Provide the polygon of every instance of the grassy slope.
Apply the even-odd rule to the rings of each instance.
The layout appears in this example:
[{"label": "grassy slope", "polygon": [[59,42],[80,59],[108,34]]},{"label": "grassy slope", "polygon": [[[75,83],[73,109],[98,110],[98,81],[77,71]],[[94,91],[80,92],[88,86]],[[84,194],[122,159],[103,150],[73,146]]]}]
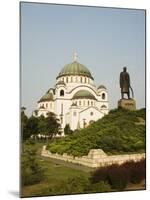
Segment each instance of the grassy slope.
[{"label": "grassy slope", "polygon": [[[25,186],[22,187],[21,196],[24,197],[34,196],[51,195],[57,195],[64,194],[64,190],[63,186],[68,184],[67,183],[68,179],[74,178],[76,177],[80,177],[86,180],[89,178],[90,174],[89,170],[82,170],[74,169],[71,167],[60,164],[53,162],[50,161],[50,159],[47,159],[40,156],[41,149],[43,145],[43,143],[38,143],[38,142],[35,144],[28,145],[28,148],[35,148],[38,150],[37,153],[38,162],[40,166],[45,168],[45,172],[46,178],[42,181],[39,183],[33,185]],[[62,185],[62,190],[61,188]]]},{"label": "grassy slope", "polygon": [[57,152],[61,154],[65,152],[72,155],[77,156],[87,155],[90,149],[96,149],[100,148],[109,154],[127,153],[140,152],[145,152],[145,126],[143,122],[145,119],[145,109],[134,111],[120,110],[117,109],[110,111],[110,113],[101,119],[84,129],[73,132],[75,133],[71,136],[68,136],[64,138],[58,139],[50,143],[47,148],[53,153]]},{"label": "grassy slope", "polygon": [[87,172],[85,172],[67,167],[60,165],[54,163],[47,160],[42,160],[42,159],[38,161],[46,167],[46,176],[47,178],[43,181],[37,184],[32,185],[28,186],[24,186],[22,192],[22,197],[33,196],[52,195],[63,194],[63,191],[61,191],[61,184],[64,186],[69,178],[78,177],[84,177],[88,179],[88,178],[90,174]]}]

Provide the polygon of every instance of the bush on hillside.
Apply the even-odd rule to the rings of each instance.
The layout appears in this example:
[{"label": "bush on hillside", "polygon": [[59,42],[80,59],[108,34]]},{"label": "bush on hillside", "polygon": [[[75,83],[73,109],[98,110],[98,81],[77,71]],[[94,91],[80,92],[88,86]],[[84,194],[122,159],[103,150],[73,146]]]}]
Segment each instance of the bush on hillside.
[{"label": "bush on hillside", "polygon": [[33,184],[41,182],[45,177],[45,172],[44,174],[45,169],[40,166],[39,163],[38,158],[37,160],[36,153],[37,149],[33,145],[32,149],[30,146],[29,149],[27,144],[26,148],[23,148],[23,151],[21,155],[21,178],[22,184],[23,186],[28,185],[33,185]]},{"label": "bush on hillside", "polygon": [[124,165],[125,168],[128,169],[129,173],[129,181],[132,183],[140,183],[144,178],[145,180],[146,174],[146,163],[145,159],[143,159],[139,162],[135,162],[131,161],[130,162],[126,162]]},{"label": "bush on hillside", "polygon": [[114,189],[123,190],[127,185],[129,181],[129,174],[127,169],[123,166],[120,167],[119,165],[113,165],[109,167],[108,170],[108,181],[112,187],[112,189]]},{"label": "bush on hillside", "polygon": [[129,152],[140,152],[145,151],[145,132],[146,132],[144,124],[138,124],[139,120],[138,118],[141,117],[144,121],[145,117],[145,109],[135,111],[131,111],[120,109],[112,110],[109,114],[105,116],[101,119],[84,129],[78,130],[74,133],[58,140],[53,141],[55,142],[50,142],[47,148],[54,153],[59,152],[62,154],[66,153],[70,154],[74,156],[80,156],[87,155],[90,149],[103,149],[106,153],[113,154],[117,154]]},{"label": "bush on hillside", "polygon": [[107,182],[110,184],[112,189],[122,190],[126,187],[129,182],[132,183],[139,183],[143,180],[145,179],[146,174],[146,168],[145,161],[144,159],[138,162],[130,161],[125,163],[121,165],[118,165],[114,164],[110,166],[104,167],[99,168],[93,172],[92,172],[91,176],[90,181],[92,184],[98,183],[102,181]]},{"label": "bush on hillside", "polygon": [[89,185],[86,189],[85,187],[85,192],[91,193],[95,193],[98,192],[96,193],[101,192],[110,192],[111,190],[110,184],[106,182],[102,181],[101,181],[97,183],[93,183],[89,184]]}]

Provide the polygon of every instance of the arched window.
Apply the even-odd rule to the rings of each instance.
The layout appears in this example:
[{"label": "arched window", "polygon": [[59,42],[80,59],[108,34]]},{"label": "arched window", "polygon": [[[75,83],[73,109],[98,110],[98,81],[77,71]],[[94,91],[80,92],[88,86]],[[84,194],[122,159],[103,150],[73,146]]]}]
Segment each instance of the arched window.
[{"label": "arched window", "polygon": [[93,106],[93,101],[91,101],[91,106]]},{"label": "arched window", "polygon": [[66,83],[68,83],[68,77],[66,77]]},{"label": "arched window", "polygon": [[82,77],[80,77],[80,81],[82,84]]},{"label": "arched window", "polygon": [[104,101],[105,97],[105,93],[102,93],[102,98]]},{"label": "arched window", "polygon": [[88,102],[88,107],[89,105],[89,100]]},{"label": "arched window", "polygon": [[64,96],[64,90],[60,90],[60,96]]},{"label": "arched window", "polygon": [[81,105],[81,101],[79,101],[79,105]]},{"label": "arched window", "polygon": [[86,76],[85,78],[85,84],[86,82]]},{"label": "arched window", "polygon": [[73,82],[73,77],[71,77],[71,82]]},{"label": "arched window", "polygon": [[92,117],[94,113],[92,112],[90,112],[90,114]]},{"label": "arched window", "polygon": [[102,105],[101,108],[107,108],[107,106],[106,105]]},{"label": "arched window", "polygon": [[64,81],[64,76],[62,79],[63,83]]}]

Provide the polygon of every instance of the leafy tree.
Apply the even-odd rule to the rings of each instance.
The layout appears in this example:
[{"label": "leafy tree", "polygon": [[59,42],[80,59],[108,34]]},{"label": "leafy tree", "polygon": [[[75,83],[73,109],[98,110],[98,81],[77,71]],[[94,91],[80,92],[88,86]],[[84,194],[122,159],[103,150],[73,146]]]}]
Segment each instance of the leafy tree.
[{"label": "leafy tree", "polygon": [[26,108],[24,107],[22,107],[21,110],[21,131],[22,139],[25,139],[29,137],[28,133],[27,132],[27,126],[28,118],[25,113]]},{"label": "leafy tree", "polygon": [[38,119],[38,133],[41,134],[45,134],[46,136],[47,130],[47,123],[44,116],[42,114]]},{"label": "leafy tree", "polygon": [[68,124],[67,123],[64,129],[64,131],[65,135],[69,135],[73,133],[74,132],[70,129],[70,125]]},{"label": "leafy tree", "polygon": [[43,134],[49,136],[50,139],[55,135],[58,133],[59,133],[60,127],[59,120],[57,119],[55,114],[51,112],[50,111],[47,115],[47,117],[41,116],[37,119],[39,120],[38,125],[38,130],[40,134]]},{"label": "leafy tree", "polygon": [[23,145],[23,150],[21,156],[21,181],[23,186],[26,185],[30,185],[41,182],[45,177],[44,171],[46,170],[40,165],[37,157],[36,154],[37,149],[36,149],[33,144],[31,148],[31,145]]},{"label": "leafy tree", "polygon": [[51,138],[58,133],[59,135],[60,128],[60,124],[58,119],[57,119],[55,114],[51,112],[50,111],[47,115],[46,119],[47,125],[47,135]]},{"label": "leafy tree", "polygon": [[28,118],[25,114],[25,108],[23,107],[21,111],[21,122],[22,132],[23,140],[29,139],[32,136],[30,135],[35,135],[35,136],[39,134],[44,135],[50,136],[49,137],[50,139],[59,132],[60,128],[59,120],[57,119],[55,114],[51,112],[47,114],[47,117],[42,116],[38,117],[36,117],[32,116]]},{"label": "leafy tree", "polygon": [[27,126],[27,130],[29,134],[29,136],[38,134],[38,120],[39,122],[38,118],[37,118],[33,116],[32,116],[28,119]]}]

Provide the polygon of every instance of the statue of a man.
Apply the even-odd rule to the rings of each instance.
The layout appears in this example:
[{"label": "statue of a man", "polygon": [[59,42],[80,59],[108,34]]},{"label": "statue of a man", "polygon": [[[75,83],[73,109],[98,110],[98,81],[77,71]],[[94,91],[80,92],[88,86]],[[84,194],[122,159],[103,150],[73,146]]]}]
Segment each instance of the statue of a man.
[{"label": "statue of a man", "polygon": [[127,73],[127,68],[125,67],[123,67],[123,72],[120,73],[120,82],[121,94],[121,98],[124,99],[124,94],[126,93],[128,97],[129,100],[130,98],[130,77],[128,71]]}]

